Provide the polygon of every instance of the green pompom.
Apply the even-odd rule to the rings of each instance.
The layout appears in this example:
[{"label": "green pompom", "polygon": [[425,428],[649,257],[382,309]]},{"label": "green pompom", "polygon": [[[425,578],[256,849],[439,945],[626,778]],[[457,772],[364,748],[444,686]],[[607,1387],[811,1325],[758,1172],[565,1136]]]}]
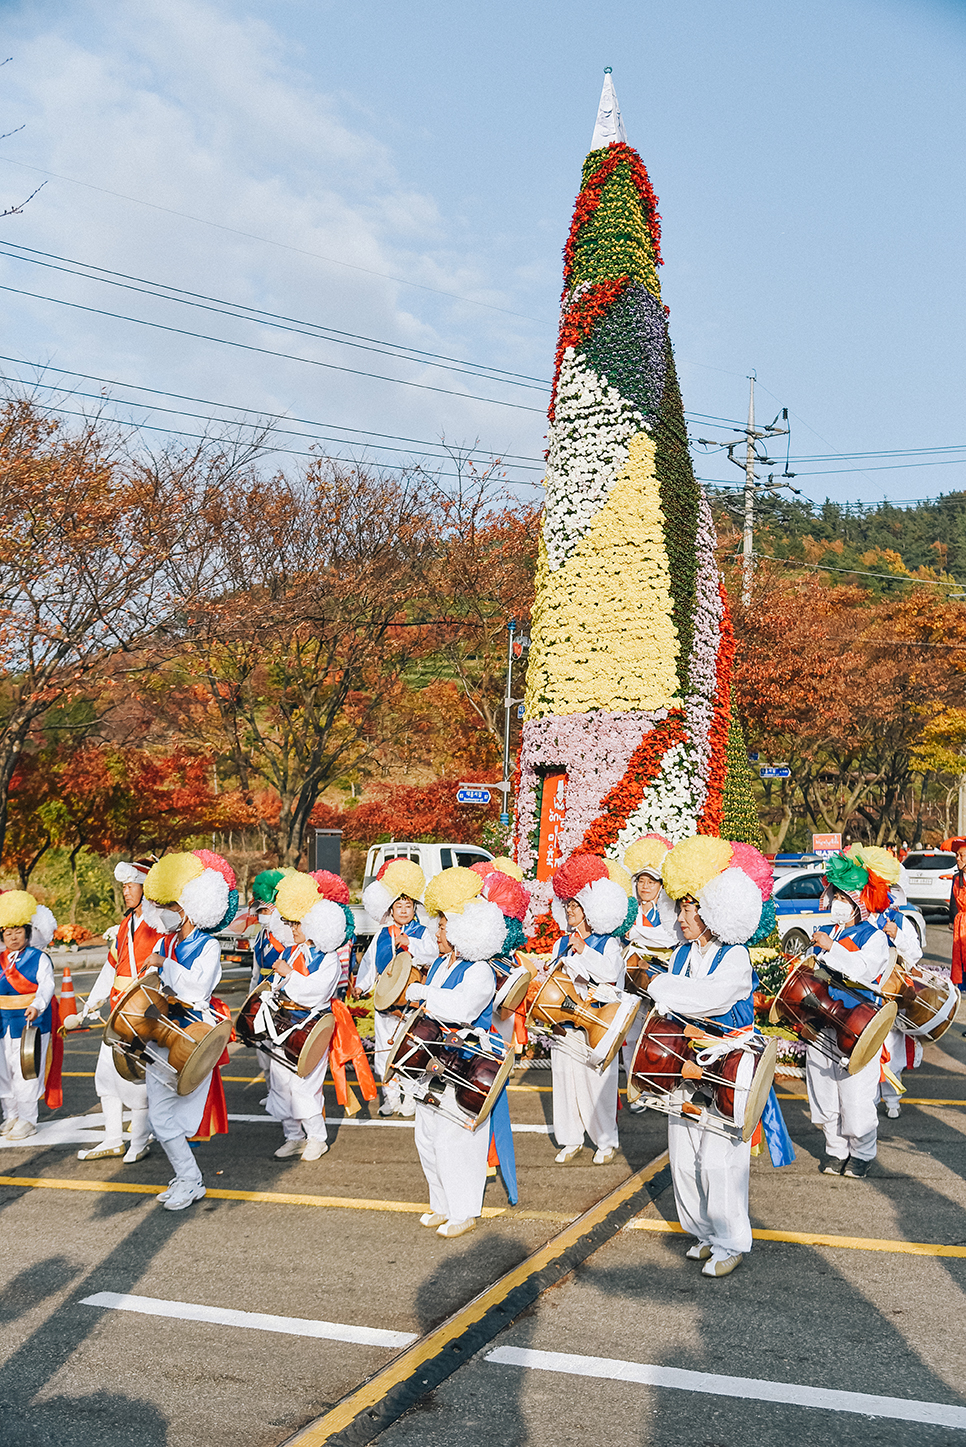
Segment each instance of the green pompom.
[{"label": "green pompom", "polygon": [[252,894],[255,899],[263,903],[270,904],[274,903],[277,887],[286,872],[280,869],[263,870],[256,876],[252,884]]},{"label": "green pompom", "polygon": [[850,893],[860,892],[868,882],[868,872],[852,857],[843,853],[838,853],[829,858],[826,864],[825,875],[835,888]]}]

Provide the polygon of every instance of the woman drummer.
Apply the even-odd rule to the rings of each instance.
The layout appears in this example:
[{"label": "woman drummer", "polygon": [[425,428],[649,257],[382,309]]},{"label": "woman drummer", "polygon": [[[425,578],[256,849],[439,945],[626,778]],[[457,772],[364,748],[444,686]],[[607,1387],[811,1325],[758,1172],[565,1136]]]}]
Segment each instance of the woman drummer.
[{"label": "woman drummer", "polygon": [[[405,997],[410,1004],[421,1004],[429,1017],[445,1025],[489,1035],[493,1054],[502,1055],[502,1040],[491,1031],[496,979],[489,961],[503,950],[507,927],[499,906],[479,897],[483,881],[472,870],[456,866],[442,871],[426,888],[426,909],[438,917],[437,934],[438,954],[423,985],[409,985]],[[444,1237],[458,1237],[474,1229],[481,1213],[486,1182],[490,1132],[486,1124],[471,1131],[459,1122],[460,1111],[452,1082],[447,1083],[438,1106],[416,1096],[415,1142],[429,1190],[430,1209],[419,1222]]]},{"label": "woman drummer", "polygon": [[[619,883],[611,879],[605,861],[594,855],[575,853],[553,873],[552,916],[565,933],[554,949],[554,961],[569,977],[577,994],[586,1000],[593,986],[598,1000],[606,999],[609,987],[614,1000],[623,987],[625,971],[620,940],[628,921],[629,898]],[[612,1162],[618,1149],[617,1111],[619,1056],[601,1073],[575,1056],[572,1041],[554,1038],[551,1045],[553,1132],[559,1148],[554,1161],[566,1166],[581,1154],[586,1133],[595,1147],[593,1163],[600,1166]],[[636,915],[636,906],[630,905],[631,916]]]},{"label": "woman drummer", "polygon": [[[417,906],[425,888],[425,876],[419,865],[408,859],[400,858],[386,863],[375,880],[363,891],[363,905],[370,918],[379,922],[380,927],[362,958],[356,977],[356,993],[367,995],[398,953],[407,952],[418,965],[428,968],[438,955],[434,931],[417,919]],[[374,1014],[374,1074],[383,1081],[390,1048],[390,1040],[400,1020],[396,1011],[375,1009]],[[401,1115],[410,1119],[416,1114],[411,1082],[395,1077],[382,1086],[381,1116]]]},{"label": "woman drummer", "polygon": [[[709,1021],[725,1030],[740,1030],[754,1025],[754,976],[747,941],[756,933],[764,906],[760,889],[743,869],[731,865],[732,847],[726,840],[697,835],[674,846],[663,863],[663,878],[669,895],[677,900],[678,923],[686,942],[675,951],[667,973],[652,978],[649,989],[657,1009],[699,1021]],[[705,1107],[696,1115],[668,1114],[668,1143],[673,1188],[681,1225],[698,1240],[686,1253],[689,1259],[704,1261],[702,1273],[714,1278],[730,1275],[753,1245],[748,1208],[751,1143],[717,1129]],[[685,1085],[677,1093],[677,1106],[690,1104],[691,1088]]]},{"label": "woman drummer", "polygon": [[[208,850],[166,855],[152,866],[144,881],[144,896],[174,913],[180,922],[175,932],[166,936],[159,952],[149,957],[145,965],[158,968],[164,990],[170,995],[169,1016],[178,1026],[198,1022],[214,1025],[219,1021],[211,1006],[211,997],[221,977],[221,949],[215,933],[234,917],[239,905],[234,874],[225,860]],[[146,1066],[148,1123],[177,1174],[157,1199],[167,1211],[183,1210],[206,1194],[203,1178],[188,1140],[199,1132],[215,1071],[210,1072],[192,1092],[180,1096],[169,1082],[170,1066],[153,1062]]]},{"label": "woman drummer", "polygon": [[[58,925],[51,912],[26,891],[12,890],[0,893],[0,924],[3,948],[0,954],[0,1103],[4,1119],[0,1134],[9,1141],[20,1141],[36,1134],[40,1098],[45,1090],[46,1063],[53,1025],[54,970],[46,950]],[[28,1026],[36,1026],[41,1036],[41,1064],[35,1079],[25,1079],[21,1064],[21,1041]]]},{"label": "woman drummer", "polygon": [[[840,1053],[832,1030],[823,1030],[818,1040],[806,1046],[806,1082],[812,1123],[821,1126],[825,1137],[825,1152],[818,1169],[825,1174],[865,1178],[876,1155],[878,1118],[876,1103],[880,1074],[879,1053],[852,1076],[839,1062]],[[830,928],[813,932],[812,952],[824,963],[859,985],[876,986],[890,970],[889,937],[869,920],[869,872],[856,857],[841,853],[832,856],[826,863],[826,890],[821,902],[832,918]],[[828,993],[845,1004],[855,1003],[856,995],[870,999],[864,992],[842,990],[833,984]]]},{"label": "woman drummer", "polygon": [[[631,874],[634,894],[638,906],[637,917],[627,933],[628,945],[646,957],[657,951],[667,951],[680,945],[684,938],[677,922],[674,904],[663,889],[661,869],[672,843],[662,835],[649,834],[635,841],[624,854],[624,868]],[[641,1009],[631,1027],[621,1051],[621,1060],[628,1079],[647,1011]],[[640,1098],[629,1106],[633,1113],[643,1112],[647,1107]]]}]

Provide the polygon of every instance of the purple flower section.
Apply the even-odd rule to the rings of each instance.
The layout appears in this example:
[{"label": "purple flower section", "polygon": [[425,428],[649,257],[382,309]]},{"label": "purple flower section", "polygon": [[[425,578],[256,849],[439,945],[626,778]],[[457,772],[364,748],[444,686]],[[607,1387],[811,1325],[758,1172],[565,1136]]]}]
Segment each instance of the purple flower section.
[{"label": "purple flower section", "polygon": [[710,508],[702,491],[698,507],[696,543],[696,600],[693,643],[689,664],[689,690],[687,700],[687,716],[697,760],[698,793],[695,802],[695,814],[700,817],[707,795],[707,783],[710,764],[710,733],[713,720],[717,685],[717,666],[723,605],[721,599],[715,549],[717,540]]},{"label": "purple flower section", "polygon": [[622,713],[598,711],[530,720],[524,724],[520,763],[520,779],[517,807],[519,823],[518,862],[528,880],[534,877],[537,861],[530,837],[537,825],[538,769],[559,769],[568,772],[566,814],[558,844],[564,858],[579,846],[589,825],[599,816],[602,799],[626,774],[632,754],[646,733],[667,716],[665,709],[651,713],[638,710]]},{"label": "purple flower section", "polygon": [[640,411],[649,430],[656,422],[663,397],[667,370],[667,322],[661,303],[644,285],[629,285],[613,304],[608,312],[596,322],[588,338],[578,349],[597,373],[603,377]]}]

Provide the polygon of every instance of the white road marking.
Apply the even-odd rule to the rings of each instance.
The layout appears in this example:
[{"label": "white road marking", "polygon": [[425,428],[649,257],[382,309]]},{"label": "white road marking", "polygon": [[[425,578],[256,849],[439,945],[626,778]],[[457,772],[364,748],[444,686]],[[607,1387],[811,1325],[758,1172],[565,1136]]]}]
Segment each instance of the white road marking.
[{"label": "white road marking", "polygon": [[966,1430],[966,1409],[946,1404],[805,1386],[795,1384],[713,1374],[604,1358],[508,1347],[501,1347],[487,1354],[485,1360],[492,1363],[752,1400],[822,1409]]},{"label": "white road marking", "polygon": [[[398,1120],[339,1117],[326,1116],[327,1125],[381,1127],[413,1129],[415,1124],[413,1119]],[[234,1114],[228,1113],[228,1122],[247,1123],[260,1123],[279,1124],[272,1118],[263,1114]],[[521,1133],[535,1133],[550,1135],[551,1126],[545,1125],[512,1123],[511,1128],[514,1134]]]},{"label": "white road marking", "polygon": [[153,1298],[137,1295],[102,1292],[83,1299],[81,1304],[182,1320],[189,1320],[308,1337],[390,1348],[407,1346],[417,1339],[416,1334],[299,1318],[256,1313]]}]

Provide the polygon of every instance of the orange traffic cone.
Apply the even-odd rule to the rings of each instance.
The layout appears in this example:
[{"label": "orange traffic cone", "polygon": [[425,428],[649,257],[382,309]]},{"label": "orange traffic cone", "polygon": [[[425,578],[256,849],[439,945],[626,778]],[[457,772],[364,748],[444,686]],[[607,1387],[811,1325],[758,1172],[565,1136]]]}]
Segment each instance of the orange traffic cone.
[{"label": "orange traffic cone", "polygon": [[63,972],[60,999],[60,1014],[62,1019],[77,1013],[77,1005],[75,989],[69,967],[65,966]]}]

